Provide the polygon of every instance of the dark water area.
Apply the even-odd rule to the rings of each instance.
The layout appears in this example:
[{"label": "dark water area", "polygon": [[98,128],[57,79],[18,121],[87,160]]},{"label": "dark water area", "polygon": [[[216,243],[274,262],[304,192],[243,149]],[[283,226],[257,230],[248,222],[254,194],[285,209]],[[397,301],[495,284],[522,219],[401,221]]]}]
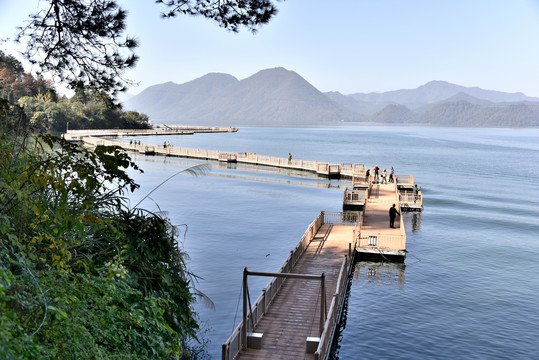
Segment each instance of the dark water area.
[{"label": "dark water area", "polygon": [[[335,359],[530,359],[539,356],[539,160],[539,129],[476,129],[408,127],[354,126],[336,128],[294,129],[241,128],[238,133],[148,137],[140,138],[142,142],[161,144],[165,141],[180,146],[286,157],[289,152],[297,159],[358,163],[385,168],[394,167],[396,174],[413,175],[424,193],[424,212],[403,214],[406,228],[408,255],[403,265],[359,262],[355,266],[344,324],[336,349]],[[180,237],[181,246],[189,253],[191,271],[201,277],[196,286],[213,300],[215,309],[197,303],[196,309],[205,328],[209,354],[214,359],[220,359],[221,347],[241,318],[240,290],[243,267],[256,271],[277,271],[310,223],[321,210],[342,211],[342,190],[348,181],[322,179],[308,174],[266,168],[228,167],[209,161],[211,171],[205,176],[178,175],[156,190],[141,206],[154,211],[165,211],[176,225],[188,224],[188,232]],[[134,176],[142,189],[131,196],[132,205],[175,172],[202,162],[177,158],[146,157],[137,155],[135,159],[146,173]],[[253,278],[249,283],[253,302],[269,279]]]}]

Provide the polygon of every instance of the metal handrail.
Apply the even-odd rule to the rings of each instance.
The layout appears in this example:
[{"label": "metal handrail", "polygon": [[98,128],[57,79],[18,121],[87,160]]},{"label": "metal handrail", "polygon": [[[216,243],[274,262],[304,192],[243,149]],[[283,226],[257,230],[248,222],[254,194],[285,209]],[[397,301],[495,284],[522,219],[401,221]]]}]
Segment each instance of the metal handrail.
[{"label": "metal handrail", "polygon": [[328,353],[336,323],[340,305],[343,298],[343,291],[346,291],[345,285],[348,278],[348,272],[352,257],[345,256],[340,269],[336,289],[331,302],[327,315],[327,319],[325,322],[318,347],[315,353],[315,359],[317,360],[326,358]]}]

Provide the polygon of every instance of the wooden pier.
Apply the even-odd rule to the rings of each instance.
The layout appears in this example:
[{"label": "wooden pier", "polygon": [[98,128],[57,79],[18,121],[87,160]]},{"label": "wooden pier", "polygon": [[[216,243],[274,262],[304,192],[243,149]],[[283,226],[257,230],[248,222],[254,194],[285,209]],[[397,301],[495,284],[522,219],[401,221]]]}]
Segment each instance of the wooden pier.
[{"label": "wooden pier", "polygon": [[89,131],[85,133],[72,133],[70,132],[62,136],[69,141],[80,141],[93,146],[118,146],[127,150],[149,155],[166,156],[210,160],[232,163],[241,163],[277,167],[311,172],[324,177],[333,178],[351,178],[356,174],[361,174],[365,172],[365,168],[363,164],[356,164],[346,163],[338,164],[319,161],[292,159],[244,152],[226,152],[215,150],[196,149],[166,145],[147,144],[135,142],[128,142],[102,138],[102,133],[92,133]]},{"label": "wooden pier", "polygon": [[356,249],[358,256],[362,259],[369,259],[397,261],[403,261],[406,254],[406,236],[402,216],[398,217],[394,224],[395,228],[389,228],[389,209],[394,203],[399,211],[402,211],[397,184],[397,182],[380,184],[372,183],[368,190],[368,197],[365,204],[363,221],[361,227],[360,235],[357,240],[356,245]]},{"label": "wooden pier", "polygon": [[[361,223],[361,215],[357,213],[335,213],[321,212],[309,226],[299,242],[277,273],[260,273],[244,270],[244,315],[243,320],[222,347],[222,358],[226,360],[237,359],[321,359],[329,350],[341,307],[353,261],[353,244]],[[266,276],[273,277],[260,296],[252,306],[248,300],[248,276]]]},{"label": "wooden pier", "polygon": [[[128,151],[132,151],[147,155],[178,157],[197,159],[211,160],[228,163],[239,163],[275,167],[310,172],[328,178],[343,178],[352,179],[352,187],[346,189],[343,195],[343,210],[361,210],[365,208],[371,185],[376,184],[378,180],[371,175],[367,176],[366,167],[362,164],[343,163],[339,164],[317,161],[285,158],[245,152],[226,152],[215,150],[196,149],[166,145],[145,144],[135,141],[126,142],[117,140],[103,139],[102,136],[111,136],[110,131],[118,136],[128,130],[73,130],[62,136],[69,141],[80,141],[95,146],[119,146]],[[394,179],[398,192],[398,201],[403,211],[422,211],[422,192],[414,185],[414,177],[410,175],[395,175]],[[237,131],[237,128],[198,128],[202,131],[212,129],[216,132],[223,131]],[[140,134],[153,135],[152,133],[144,133],[144,130],[131,130],[130,135]],[[184,131],[186,127],[178,127],[171,130],[178,131]],[[158,131],[168,132],[172,129],[165,128]],[[175,132],[171,134],[179,134]]]},{"label": "wooden pier", "polygon": [[[335,330],[338,324],[348,281],[355,258],[394,261],[404,261],[406,253],[406,235],[401,215],[395,223],[395,228],[389,228],[389,208],[394,204],[400,209],[398,182],[377,184],[369,181],[363,212],[321,213],[309,226],[301,239],[277,273],[262,273],[244,269],[244,293],[243,320],[222,347],[222,359],[326,359],[329,353]],[[248,276],[267,276],[272,278],[255,303],[251,304],[248,283]]]},{"label": "wooden pier", "polygon": [[237,132],[238,128],[203,127],[195,126],[158,125],[151,128],[153,129],[110,129],[76,130],[68,130],[63,136],[63,138],[69,141],[84,141],[84,138],[91,137],[98,137],[107,136],[109,137],[140,136],[171,135],[192,135],[196,133],[212,133]]},{"label": "wooden pier", "polygon": [[353,174],[352,187],[348,187],[344,190],[343,197],[343,210],[365,210],[369,198],[371,204],[376,202],[375,198],[370,195],[374,185],[389,185],[393,184],[396,186],[390,186],[391,192],[396,191],[397,197],[392,199],[392,203],[399,204],[401,211],[422,211],[423,207],[423,198],[421,188],[417,188],[414,182],[414,177],[410,175],[396,175],[392,181],[386,181],[381,184],[372,176],[365,176],[365,174]]},{"label": "wooden pier", "polygon": [[[355,258],[403,262],[406,254],[406,236],[402,216],[398,217],[394,228],[389,227],[389,209],[394,203],[399,210],[422,210],[422,195],[411,175],[396,175],[393,180],[388,182],[366,175],[366,170],[363,164],[337,164],[260,155],[253,153],[232,153],[219,151],[123,142],[87,135],[76,139],[95,146],[119,146],[127,150],[146,154],[212,160],[229,163],[242,163],[292,169],[312,172],[322,176],[348,178],[352,180],[352,188],[346,188],[343,197],[343,205],[359,206],[362,212],[321,212],[309,226],[280,269],[276,273],[259,272],[254,269],[244,269],[243,280],[243,319],[222,347],[222,360],[245,359],[326,359],[339,321],[349,278]],[[248,281],[251,276],[264,276],[271,279],[256,301],[252,304]]]}]

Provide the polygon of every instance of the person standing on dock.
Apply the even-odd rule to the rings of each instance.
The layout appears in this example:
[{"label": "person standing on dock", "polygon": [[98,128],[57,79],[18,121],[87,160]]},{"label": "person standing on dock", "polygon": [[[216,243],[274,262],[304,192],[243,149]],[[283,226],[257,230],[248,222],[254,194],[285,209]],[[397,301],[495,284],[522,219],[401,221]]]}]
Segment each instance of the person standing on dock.
[{"label": "person standing on dock", "polygon": [[394,227],[394,223],[397,213],[400,217],[400,214],[396,208],[396,204],[392,204],[394,205],[389,209],[390,225],[390,228],[396,228]]},{"label": "person standing on dock", "polygon": [[290,152],[288,155],[288,164],[291,164],[292,158],[292,156]]}]

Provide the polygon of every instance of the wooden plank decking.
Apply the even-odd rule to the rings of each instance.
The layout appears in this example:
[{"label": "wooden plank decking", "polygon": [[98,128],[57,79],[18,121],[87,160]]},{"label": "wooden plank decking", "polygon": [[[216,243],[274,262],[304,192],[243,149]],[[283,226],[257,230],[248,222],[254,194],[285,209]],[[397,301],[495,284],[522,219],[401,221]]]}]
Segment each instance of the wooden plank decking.
[{"label": "wooden plank decking", "polygon": [[[269,309],[264,315],[256,328],[256,332],[264,333],[262,349],[245,349],[240,354],[238,359],[315,359],[314,354],[306,354],[306,337],[320,337],[319,321],[320,315],[320,281],[293,279],[287,279],[284,283]],[[348,254],[349,248],[349,243],[353,243],[354,235],[354,226],[335,225],[323,224],[292,271],[294,273],[318,275],[325,273],[326,279],[326,298],[329,304],[335,292],[340,269],[344,256]]]},{"label": "wooden plank decking", "polygon": [[361,231],[369,232],[373,231],[375,232],[382,231],[387,234],[400,235],[400,222],[395,220],[395,229],[391,229],[389,226],[389,208],[394,204],[396,204],[396,208],[399,209],[399,201],[396,190],[396,183],[390,183],[386,184],[372,184],[370,194],[367,201],[367,205]]},{"label": "wooden plank decking", "polygon": [[[396,183],[388,183],[386,184],[371,184],[369,194],[364,211],[363,222],[361,228],[361,234],[358,243],[356,243],[356,250],[361,254],[371,254],[387,258],[395,256],[403,260],[405,255],[406,243],[406,236],[402,216],[399,216],[395,219],[394,228],[390,228],[389,223],[389,209],[396,203],[396,208],[400,211],[399,197]],[[374,236],[376,240],[371,240]]]},{"label": "wooden plank decking", "polygon": [[[389,209],[394,203],[399,210],[399,196],[396,182],[385,184],[370,184],[363,217],[357,217],[360,222],[357,226],[349,226],[353,223],[347,217],[349,213],[340,213],[338,222],[328,216],[324,216],[314,236],[308,237],[310,241],[292,269],[288,268],[288,272],[296,274],[320,275],[324,272],[326,279],[326,303],[334,297],[340,299],[341,289],[337,290],[340,282],[337,278],[341,275],[343,258],[350,253],[349,244],[360,254],[376,255],[384,258],[395,257],[404,260],[406,239],[402,216],[396,219],[394,228],[389,228]],[[335,325],[326,326],[322,334],[320,328],[320,282],[311,280],[287,279],[278,291],[276,296],[266,309],[251,331],[264,334],[261,349],[246,348],[240,345],[238,359],[323,359],[328,350],[319,347],[316,354],[306,353],[306,341],[308,337],[330,337]],[[227,350],[223,354],[223,359],[232,359],[234,355],[230,356]],[[322,339],[319,344],[329,344]],[[224,349],[229,349],[229,345],[224,344]]]},{"label": "wooden plank decking", "polygon": [[[319,175],[330,177],[344,177],[351,178],[356,174],[365,172],[364,164],[334,164],[310,160],[291,159],[273,156],[259,155],[255,153],[234,153],[215,150],[196,149],[153,144],[129,143],[117,140],[103,139],[102,136],[113,135],[107,131],[91,130],[78,132],[72,131],[62,135],[67,141],[80,141],[93,146],[118,146],[129,151],[133,151],[150,155],[173,156],[197,159],[203,159],[230,162],[237,162],[249,164],[268,166],[313,172]],[[170,134],[180,134],[179,130],[175,130],[170,133],[170,130],[150,130],[146,135]],[[130,132],[126,130],[116,130],[119,131],[125,131],[125,135],[134,135]]]}]

